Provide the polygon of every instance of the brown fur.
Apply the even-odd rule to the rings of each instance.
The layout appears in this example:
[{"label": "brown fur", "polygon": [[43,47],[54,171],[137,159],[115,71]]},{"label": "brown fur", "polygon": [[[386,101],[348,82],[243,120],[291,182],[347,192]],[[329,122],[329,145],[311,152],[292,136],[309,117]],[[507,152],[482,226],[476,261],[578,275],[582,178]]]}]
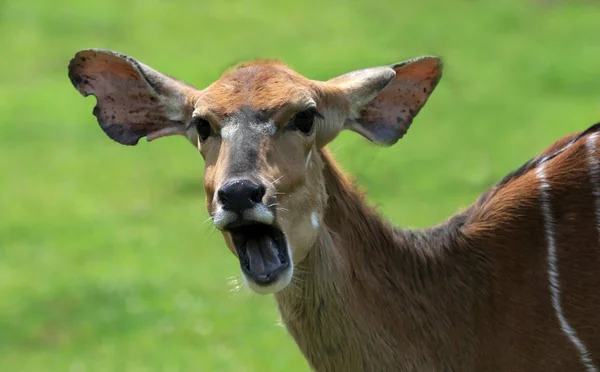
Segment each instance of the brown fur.
[{"label": "brown fur", "polygon": [[[548,284],[547,245],[539,202],[539,184],[533,170],[510,181],[483,205],[475,205],[439,226],[419,231],[395,231],[364,203],[363,198],[343,176],[329,155],[324,151],[326,187],[329,196],[325,222],[315,246],[301,264],[296,284],[275,295],[279,308],[288,329],[316,371],[584,371],[576,349],[561,330],[551,302]],[[600,278],[597,274],[600,260],[595,204],[592,198],[584,136],[568,150],[548,162],[546,172],[552,188],[553,211],[556,217],[556,238],[561,274],[563,309],[596,363],[600,361]],[[572,135],[551,146],[544,154],[552,153],[571,140]]]},{"label": "brown fur", "polygon": [[302,103],[303,99],[316,88],[310,81],[278,61],[258,60],[237,65],[228,71],[217,81],[204,90],[198,106],[208,115],[217,122],[237,112],[245,107],[259,108],[266,113],[273,114],[287,106],[293,106]]},{"label": "brown fur", "polygon": [[[590,362],[600,366],[600,239],[598,227],[600,169],[591,169],[586,141],[599,127],[565,137],[490,188],[474,204],[436,227],[414,231],[394,229],[366,204],[362,193],[346,178],[324,146],[343,129],[351,129],[378,143],[390,145],[403,135],[441,77],[441,62],[436,57],[426,57],[387,67],[362,70],[325,82],[310,81],[276,61],[257,61],[236,66],[202,92],[167,77],[126,56],[100,49],[79,52],[70,65],[70,78],[79,92],[98,96],[97,119],[110,137],[124,144],[135,144],[140,137],[178,134],[187,127],[187,136],[205,158],[204,180],[209,213],[215,209],[214,192],[231,177],[254,177],[268,186],[265,199],[276,207],[275,224],[285,235],[291,246],[295,271],[291,284],[274,294],[284,322],[313,369],[323,371],[585,371],[578,349],[561,327],[550,288],[548,246],[554,241],[562,313],[589,352]],[[290,118],[308,105],[315,105],[322,114],[310,136],[284,127]],[[239,128],[275,123],[269,135],[256,131],[249,137],[230,137],[217,135],[235,119]],[[216,134],[200,143],[192,123],[195,117],[208,120]],[[548,189],[542,192],[538,172],[543,167]],[[230,233],[223,229],[226,244],[235,253]],[[313,225],[312,215],[317,216],[318,226]],[[251,156],[252,162],[239,160]]]}]

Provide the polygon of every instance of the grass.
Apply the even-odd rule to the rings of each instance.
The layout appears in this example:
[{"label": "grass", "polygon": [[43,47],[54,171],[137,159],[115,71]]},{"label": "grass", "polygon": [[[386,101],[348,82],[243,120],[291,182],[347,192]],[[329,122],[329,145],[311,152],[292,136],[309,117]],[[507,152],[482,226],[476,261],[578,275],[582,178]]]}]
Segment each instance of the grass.
[{"label": "grass", "polygon": [[287,2],[234,0],[217,2],[146,0],[74,1],[0,0],[0,327],[0,371],[308,371],[308,367],[284,329],[278,326],[273,298],[230,291],[229,277],[240,277],[236,262],[208,223],[203,201],[201,157],[182,138],[170,138],[131,148],[115,144],[103,134],[90,113],[95,100],[81,98],[68,81],[65,67],[76,50],[92,47],[114,49],[130,55],[155,68],[201,87],[208,85],[231,63],[258,57],[279,58],[310,78],[325,79],[359,68],[390,63],[425,54],[441,55],[446,63],[444,78],[406,137],[395,148],[377,148],[353,133],[344,133],[329,146],[346,169],[357,176],[381,211],[400,226],[417,227],[435,224],[473,201],[484,189],[561,136],[600,121],[600,45],[600,6],[591,2],[429,0],[416,2],[350,0]]}]

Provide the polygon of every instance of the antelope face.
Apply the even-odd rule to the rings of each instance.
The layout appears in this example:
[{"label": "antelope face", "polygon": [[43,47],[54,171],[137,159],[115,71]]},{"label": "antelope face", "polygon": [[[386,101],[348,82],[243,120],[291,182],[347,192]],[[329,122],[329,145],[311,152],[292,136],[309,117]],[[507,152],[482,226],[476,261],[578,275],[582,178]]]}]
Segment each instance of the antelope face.
[{"label": "antelope face", "polygon": [[317,128],[323,116],[319,111],[319,97],[312,83],[279,64],[264,62],[239,66],[202,92],[197,100],[187,135],[189,140],[196,144],[205,161],[204,181],[207,207],[216,227],[221,231],[230,250],[238,257],[243,275],[250,288],[260,293],[276,292],[286,286],[292,278],[294,262],[301,260],[316,238],[323,208],[318,201],[324,199],[323,190],[317,186],[322,184],[315,147]]},{"label": "antelope face", "polygon": [[285,288],[293,276],[294,265],[302,260],[314,244],[323,223],[327,199],[320,149],[344,129],[350,129],[379,144],[391,145],[401,138],[441,77],[441,62],[435,57],[424,57],[388,67],[378,67],[353,72],[325,82],[309,80],[277,62],[257,61],[236,66],[207,88],[202,91],[162,74],[127,56],[103,50],[86,50],[77,53],[69,66],[69,78],[83,95],[94,94],[99,101],[94,111],[99,123],[109,137],[122,144],[135,145],[143,135],[150,140],[169,135],[184,135],[198,150],[205,162],[204,179],[207,209],[229,248],[238,258],[243,276],[250,288],[259,293],[273,293]]}]

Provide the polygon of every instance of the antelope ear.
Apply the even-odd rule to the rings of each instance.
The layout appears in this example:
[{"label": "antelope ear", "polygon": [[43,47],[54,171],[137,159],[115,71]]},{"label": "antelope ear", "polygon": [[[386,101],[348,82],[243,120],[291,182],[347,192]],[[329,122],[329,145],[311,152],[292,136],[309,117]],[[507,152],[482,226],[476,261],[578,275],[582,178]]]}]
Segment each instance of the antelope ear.
[{"label": "antelope ear", "polygon": [[112,139],[124,145],[136,145],[140,138],[146,136],[148,140],[170,135],[184,135],[187,121],[192,117],[194,97],[199,93],[195,88],[162,74],[126,55],[101,49],[80,50],[70,62],[68,69],[71,82],[83,96],[93,95],[97,97],[97,104],[92,111],[105,133]]},{"label": "antelope ear", "polygon": [[441,78],[443,64],[439,58],[431,56],[425,56],[399,63],[389,67],[377,67],[357,71],[344,75],[329,81],[341,88],[348,100],[350,112],[344,124],[344,129],[349,129],[358,133],[375,143],[384,146],[394,145],[407,131],[413,120],[425,103]]}]

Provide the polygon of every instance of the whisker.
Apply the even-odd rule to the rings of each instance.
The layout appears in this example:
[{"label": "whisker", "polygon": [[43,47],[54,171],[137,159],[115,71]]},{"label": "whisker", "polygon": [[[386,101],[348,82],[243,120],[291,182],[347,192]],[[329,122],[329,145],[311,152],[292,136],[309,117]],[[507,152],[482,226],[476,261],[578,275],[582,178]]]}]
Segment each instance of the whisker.
[{"label": "whisker", "polygon": [[257,294],[253,291],[249,290],[251,291],[248,291],[248,295],[245,300],[246,304],[250,304],[249,303],[257,298],[258,298],[258,294]]},{"label": "whisker", "polygon": [[202,226],[205,234],[210,234],[215,228],[214,224],[208,225],[205,224],[203,225]]},{"label": "whisker", "polygon": [[215,231],[216,231],[216,228],[213,224],[209,233],[208,232],[208,237],[212,237]]},{"label": "whisker", "polygon": [[342,144],[340,145],[334,149],[331,150],[332,153],[336,154],[338,151],[346,146],[346,144]]},{"label": "whisker", "polygon": [[280,203],[276,203],[278,202],[267,205],[267,207],[276,207],[277,212],[278,211],[285,212],[289,212],[289,209],[285,208],[280,206]]},{"label": "whisker", "polygon": [[285,176],[283,175],[281,176],[275,180],[269,183],[269,186],[271,186],[280,180]]},{"label": "whisker", "polygon": [[246,285],[245,281],[240,278],[236,276],[233,276],[228,278],[228,287],[230,287],[230,292],[234,295],[239,293],[242,292]]}]

